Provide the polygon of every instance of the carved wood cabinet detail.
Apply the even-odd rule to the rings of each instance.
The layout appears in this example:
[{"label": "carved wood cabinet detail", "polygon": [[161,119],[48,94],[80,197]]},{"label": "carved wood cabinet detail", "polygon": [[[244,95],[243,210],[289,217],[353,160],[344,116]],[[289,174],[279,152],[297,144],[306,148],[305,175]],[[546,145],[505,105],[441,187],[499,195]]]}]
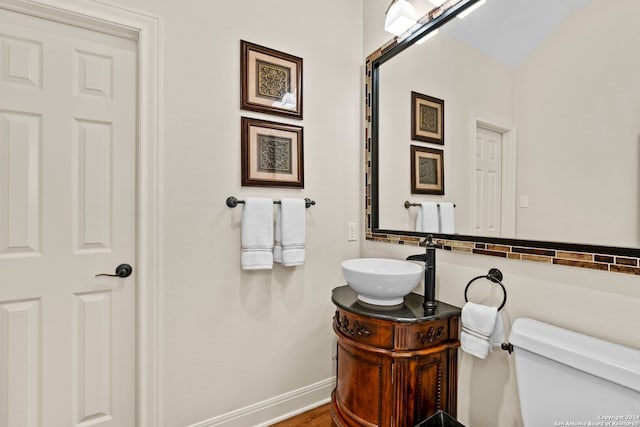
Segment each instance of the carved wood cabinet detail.
[{"label": "carved wood cabinet detail", "polygon": [[[378,426],[385,427],[412,427],[441,409],[456,417],[457,373],[457,349],[459,345],[459,309],[445,304],[447,308],[434,316],[394,317],[392,311],[379,316],[372,314],[376,310],[370,306],[359,306],[357,302],[350,303],[352,295],[342,288],[335,288],[333,298],[338,308],[333,319],[333,327],[337,337],[337,380],[331,403],[332,426],[344,427]],[[422,297],[411,293],[414,300]]]}]

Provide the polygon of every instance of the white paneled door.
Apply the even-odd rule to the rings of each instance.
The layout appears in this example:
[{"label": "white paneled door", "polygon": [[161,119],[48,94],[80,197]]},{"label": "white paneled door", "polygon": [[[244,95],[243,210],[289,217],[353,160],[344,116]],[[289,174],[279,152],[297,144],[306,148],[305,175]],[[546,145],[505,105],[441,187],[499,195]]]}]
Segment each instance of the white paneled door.
[{"label": "white paneled door", "polygon": [[[136,231],[137,63],[136,42],[77,27],[0,9],[0,427],[23,427],[98,426],[131,427],[135,426],[136,352],[135,332],[136,312]],[[133,274],[125,278],[95,276],[100,273],[113,273],[117,265],[125,263],[133,265]]]},{"label": "white paneled door", "polygon": [[502,134],[496,131],[478,127],[476,131],[476,135],[475,190],[475,202],[474,235],[501,237],[502,185]]}]

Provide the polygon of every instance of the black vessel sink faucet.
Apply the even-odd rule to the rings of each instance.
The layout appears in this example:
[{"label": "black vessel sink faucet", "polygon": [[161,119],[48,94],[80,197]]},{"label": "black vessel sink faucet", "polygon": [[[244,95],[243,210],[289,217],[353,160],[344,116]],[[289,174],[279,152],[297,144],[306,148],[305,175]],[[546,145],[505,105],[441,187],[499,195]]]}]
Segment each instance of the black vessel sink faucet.
[{"label": "black vessel sink faucet", "polygon": [[411,255],[405,260],[412,261],[421,261],[425,263],[424,296],[423,307],[426,314],[434,314],[437,306],[435,298],[436,266],[436,247],[433,241],[433,237],[430,233],[421,244],[425,244],[426,249],[424,254]]}]

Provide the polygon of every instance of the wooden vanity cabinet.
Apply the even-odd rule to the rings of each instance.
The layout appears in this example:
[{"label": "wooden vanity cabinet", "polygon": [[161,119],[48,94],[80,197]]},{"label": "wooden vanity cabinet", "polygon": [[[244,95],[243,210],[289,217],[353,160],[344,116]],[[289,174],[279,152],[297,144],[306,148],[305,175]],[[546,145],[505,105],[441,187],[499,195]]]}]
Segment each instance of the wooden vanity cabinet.
[{"label": "wooden vanity cabinet", "polygon": [[406,297],[403,307],[382,308],[360,303],[352,290],[346,286],[334,289],[332,298],[337,307],[333,321],[333,327],[337,337],[337,379],[331,402],[332,425],[343,427],[379,426],[384,427],[412,427],[441,409],[452,416],[456,417],[457,373],[457,349],[459,345],[459,329],[460,309],[440,302],[435,314],[426,316],[421,306],[422,296],[413,293]]}]

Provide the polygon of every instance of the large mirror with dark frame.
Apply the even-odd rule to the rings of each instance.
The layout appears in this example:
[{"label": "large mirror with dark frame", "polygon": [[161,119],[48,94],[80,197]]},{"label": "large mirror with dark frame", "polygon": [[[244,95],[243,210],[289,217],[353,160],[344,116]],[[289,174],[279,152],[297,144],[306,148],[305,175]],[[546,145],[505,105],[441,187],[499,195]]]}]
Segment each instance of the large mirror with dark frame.
[{"label": "large mirror with dark frame", "polygon": [[453,216],[441,220],[455,225],[443,234],[443,229],[427,230],[445,239],[548,248],[640,257],[640,81],[636,78],[640,64],[640,1],[631,0],[489,0],[463,19],[456,16],[476,5],[477,0],[462,0],[422,25],[371,62],[370,124],[371,188],[370,232],[404,236],[422,236],[428,206],[455,206]]}]

